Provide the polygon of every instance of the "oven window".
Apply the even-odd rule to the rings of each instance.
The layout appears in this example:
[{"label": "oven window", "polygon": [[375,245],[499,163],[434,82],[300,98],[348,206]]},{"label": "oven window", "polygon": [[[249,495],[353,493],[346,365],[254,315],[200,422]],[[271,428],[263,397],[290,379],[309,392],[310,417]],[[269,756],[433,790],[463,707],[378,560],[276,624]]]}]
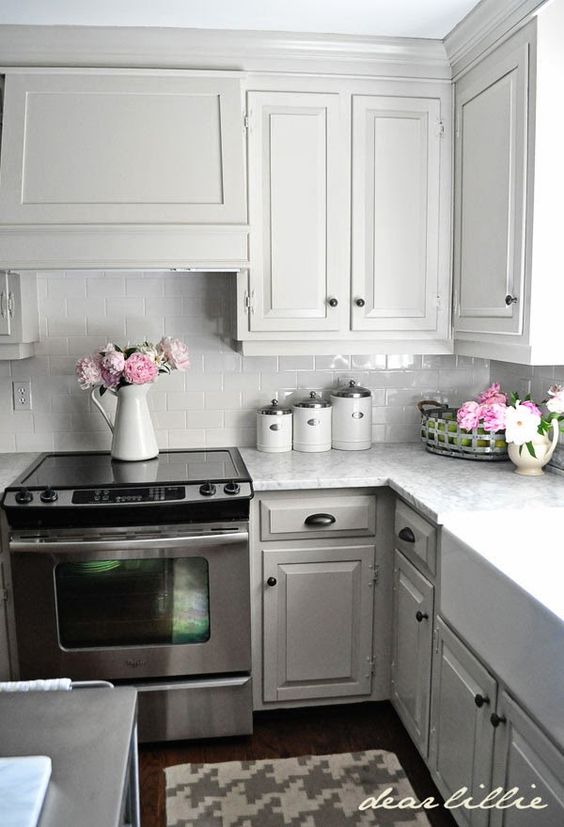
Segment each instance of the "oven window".
[{"label": "oven window", "polygon": [[64,562],[55,567],[55,580],[60,644],[67,649],[83,649],[96,647],[195,644],[207,641],[210,636],[209,583],[208,561],[204,558],[190,557],[174,559],[160,559],[100,560],[84,562]]}]

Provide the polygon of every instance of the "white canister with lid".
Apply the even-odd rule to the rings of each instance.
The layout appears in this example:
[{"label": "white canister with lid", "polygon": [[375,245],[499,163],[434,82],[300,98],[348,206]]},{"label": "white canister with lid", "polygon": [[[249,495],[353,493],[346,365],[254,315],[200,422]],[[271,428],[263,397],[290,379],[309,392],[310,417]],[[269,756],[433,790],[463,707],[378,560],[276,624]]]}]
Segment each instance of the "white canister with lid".
[{"label": "white canister with lid", "polygon": [[333,410],[332,443],[333,448],[340,450],[365,450],[371,448],[372,436],[372,395],[370,390],[362,387],[353,379],[348,384],[333,391],[331,395]]},{"label": "white canister with lid", "polygon": [[272,399],[271,404],[257,410],[257,447],[258,451],[274,453],[290,451],[292,447],[292,422],[293,418],[292,411],[289,407],[281,406],[277,399]]},{"label": "white canister with lid", "polygon": [[332,409],[330,403],[322,398],[317,392],[311,391],[306,398],[293,404],[294,420],[294,450],[302,452],[316,452],[327,451],[331,449],[331,421]]}]

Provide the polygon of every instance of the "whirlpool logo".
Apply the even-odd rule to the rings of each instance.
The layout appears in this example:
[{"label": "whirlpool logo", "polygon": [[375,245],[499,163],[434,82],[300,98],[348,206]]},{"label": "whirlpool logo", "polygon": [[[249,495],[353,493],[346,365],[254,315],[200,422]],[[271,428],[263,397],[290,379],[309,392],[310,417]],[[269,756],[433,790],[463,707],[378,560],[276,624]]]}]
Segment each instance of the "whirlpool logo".
[{"label": "whirlpool logo", "polygon": [[126,659],[125,664],[133,668],[137,668],[146,664],[146,660],[141,658],[134,658],[130,659]]}]

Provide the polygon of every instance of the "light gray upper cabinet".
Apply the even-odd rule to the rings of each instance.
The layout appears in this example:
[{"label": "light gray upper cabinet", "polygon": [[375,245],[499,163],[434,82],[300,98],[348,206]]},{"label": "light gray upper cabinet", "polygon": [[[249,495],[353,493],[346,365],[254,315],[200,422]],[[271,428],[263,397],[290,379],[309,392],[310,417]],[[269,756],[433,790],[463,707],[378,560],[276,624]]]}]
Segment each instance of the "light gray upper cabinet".
[{"label": "light gray upper cabinet", "polygon": [[526,148],[529,60],[529,42],[520,37],[502,47],[462,78],[456,89],[456,185],[455,328],[459,332],[478,333],[520,334],[523,322],[526,165]]},{"label": "light gray upper cabinet", "polygon": [[[495,680],[478,660],[438,617],[436,650],[434,657],[429,762],[431,773],[442,795],[447,798],[463,787],[468,787],[468,794],[479,800],[491,789],[492,755],[495,730],[490,721],[490,715],[496,704],[497,685]],[[482,809],[470,810],[459,808],[451,812],[462,827],[488,827],[489,811]]]},{"label": "light gray upper cabinet", "polygon": [[374,544],[323,546],[320,541],[312,541],[309,546],[263,550],[263,692],[265,701],[285,701],[369,695],[371,691],[372,671],[372,635],[374,568]]},{"label": "light gray upper cabinet", "polygon": [[441,288],[439,284],[440,190],[440,165],[442,125],[440,99],[353,95],[352,104],[353,165],[352,202],[352,330],[393,331],[437,330]]},{"label": "light gray upper cabinet", "polygon": [[334,353],[357,353],[369,344],[378,344],[378,352],[450,352],[450,229],[451,178],[450,87],[442,82],[344,80],[340,85],[326,78],[295,82],[296,90],[248,90],[250,266],[239,278],[237,335],[244,353]]},{"label": "light gray upper cabinet", "polygon": [[38,297],[37,292],[37,278],[35,273],[20,273],[0,270],[0,360],[24,359],[34,354],[34,342],[39,341]]},{"label": "light gray upper cabinet", "polygon": [[392,701],[409,733],[423,755],[427,756],[428,744],[432,645],[434,587],[405,557],[401,552],[396,550],[394,554],[394,599],[392,659]]},{"label": "light gray upper cabinet", "polygon": [[14,267],[85,266],[160,266],[247,261],[245,224],[247,220],[245,167],[245,140],[240,81],[234,74],[141,70],[9,69],[4,84],[2,145],[0,163],[0,262]]},{"label": "light gray upper cabinet", "polygon": [[342,247],[344,231],[342,194],[344,174],[339,95],[303,92],[250,92],[248,96],[249,142],[249,212],[251,225],[249,286],[253,296],[253,312],[248,319],[251,331],[339,331],[348,310],[347,281],[343,277],[346,261]]},{"label": "light gray upper cabinet", "polygon": [[559,0],[541,5],[532,21],[467,71],[456,81],[455,164],[454,316],[455,349],[457,353],[533,365],[563,363],[564,341],[560,333],[564,288],[561,272],[561,234],[560,205],[564,184],[564,157],[558,135],[562,134],[562,113],[558,103],[564,82],[564,65],[562,61],[562,32],[564,28],[564,3]]}]

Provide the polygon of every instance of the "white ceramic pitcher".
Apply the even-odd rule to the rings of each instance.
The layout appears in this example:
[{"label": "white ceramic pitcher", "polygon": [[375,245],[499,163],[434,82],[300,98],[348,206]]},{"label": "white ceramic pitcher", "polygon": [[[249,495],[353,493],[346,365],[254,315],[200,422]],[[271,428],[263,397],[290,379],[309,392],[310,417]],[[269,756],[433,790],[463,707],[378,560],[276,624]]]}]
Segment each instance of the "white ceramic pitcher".
[{"label": "white ceramic pitcher", "polygon": [[544,474],[543,468],[550,460],[558,443],[559,435],[559,423],[557,419],[553,419],[551,423],[553,430],[552,440],[549,440],[548,435],[538,435],[532,441],[535,453],[535,457],[531,456],[525,444],[519,452],[519,446],[513,443],[508,443],[508,454],[515,467],[514,471],[518,474],[526,476],[539,476]]},{"label": "white ceramic pitcher", "polygon": [[102,414],[112,432],[111,454],[114,459],[124,461],[138,461],[151,459],[158,456],[158,448],[150,413],[147,402],[147,395],[152,383],[124,385],[117,390],[107,391],[117,396],[117,405],[114,422],[110,417],[100,402],[98,390],[94,388],[91,393],[92,400]]}]

